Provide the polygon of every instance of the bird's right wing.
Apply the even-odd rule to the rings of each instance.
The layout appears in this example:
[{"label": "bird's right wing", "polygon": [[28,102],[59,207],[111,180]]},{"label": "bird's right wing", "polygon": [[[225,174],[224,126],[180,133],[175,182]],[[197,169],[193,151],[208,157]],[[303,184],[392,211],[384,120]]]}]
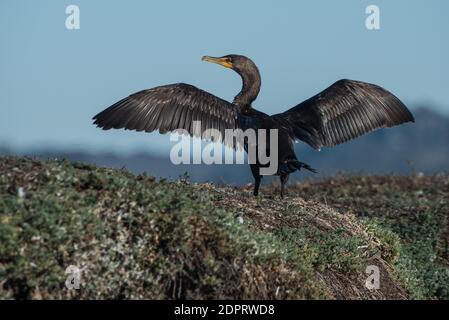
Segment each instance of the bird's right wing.
[{"label": "bird's right wing", "polygon": [[[234,105],[194,86],[182,83],[178,83],[145,90],[135,93],[121,100],[93,117],[94,124],[105,130],[126,128],[124,129],[151,132],[158,129],[161,134],[183,128],[192,136],[208,138],[202,135],[206,129],[215,129],[220,131],[222,140],[225,136],[225,129],[236,129],[238,125],[238,111]],[[201,121],[201,127],[193,125],[193,121]]]}]

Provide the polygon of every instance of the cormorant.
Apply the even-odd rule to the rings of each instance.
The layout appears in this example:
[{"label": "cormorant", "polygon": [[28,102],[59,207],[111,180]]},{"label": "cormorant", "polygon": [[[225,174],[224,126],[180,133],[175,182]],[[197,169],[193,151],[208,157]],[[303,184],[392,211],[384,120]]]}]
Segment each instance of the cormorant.
[{"label": "cormorant", "polygon": [[[298,161],[292,144],[300,139],[316,149],[335,146],[379,128],[390,127],[407,122],[414,122],[414,117],[404,104],[391,93],[377,85],[347,79],[339,80],[323,91],[286,111],[270,116],[253,108],[252,104],[258,95],[261,84],[260,74],[254,62],[245,56],[231,54],[219,58],[204,56],[202,60],[219,64],[236,72],[242,77],[243,87],[231,103],[189,84],[181,83],[167,85],[141,91],[121,100],[98,114],[93,119],[95,124],[105,130],[125,128],[131,130],[151,132],[158,129],[161,134],[183,128],[193,136],[200,136],[207,129],[216,129],[224,134],[224,129],[278,129],[278,170],[276,175],[280,175],[281,187],[281,197],[283,197],[289,174],[302,168],[315,172],[309,165]],[[254,195],[258,194],[261,178],[259,161],[250,165],[255,180]],[[201,121],[201,132],[193,128],[192,121]]]}]

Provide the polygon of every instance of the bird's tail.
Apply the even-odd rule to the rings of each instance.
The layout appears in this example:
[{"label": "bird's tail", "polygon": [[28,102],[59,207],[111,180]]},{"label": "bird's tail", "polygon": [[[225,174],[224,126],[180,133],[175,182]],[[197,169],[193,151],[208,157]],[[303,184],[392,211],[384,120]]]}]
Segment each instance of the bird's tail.
[{"label": "bird's tail", "polygon": [[301,162],[296,159],[288,159],[287,162],[280,164],[279,167],[278,173],[279,175],[284,174],[289,174],[294,172],[297,170],[305,169],[314,173],[317,173],[317,170],[316,170],[309,165],[305,163]]}]

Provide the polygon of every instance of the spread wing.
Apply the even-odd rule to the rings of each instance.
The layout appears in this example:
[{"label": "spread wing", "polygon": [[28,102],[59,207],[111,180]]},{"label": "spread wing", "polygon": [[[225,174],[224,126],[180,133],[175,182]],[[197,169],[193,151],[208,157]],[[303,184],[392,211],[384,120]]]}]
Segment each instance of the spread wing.
[{"label": "spread wing", "polygon": [[288,130],[293,138],[301,140],[318,149],[323,146],[330,147],[340,144],[379,128],[390,127],[407,122],[414,122],[414,117],[404,104],[396,97],[386,90],[376,85],[352,80],[340,80],[335,83],[320,93],[282,113],[271,116],[283,127]]},{"label": "spread wing", "polygon": [[[222,139],[225,135],[224,129],[236,129],[238,122],[238,111],[234,105],[207,92],[188,84],[178,83],[145,90],[135,93],[123,99],[96,115],[93,119],[95,124],[105,130],[123,128],[131,130],[151,132],[158,129],[160,134],[184,128],[190,135],[207,139],[211,136],[201,136],[206,129],[215,129],[220,131]],[[201,121],[201,126],[194,126],[192,121]]]}]

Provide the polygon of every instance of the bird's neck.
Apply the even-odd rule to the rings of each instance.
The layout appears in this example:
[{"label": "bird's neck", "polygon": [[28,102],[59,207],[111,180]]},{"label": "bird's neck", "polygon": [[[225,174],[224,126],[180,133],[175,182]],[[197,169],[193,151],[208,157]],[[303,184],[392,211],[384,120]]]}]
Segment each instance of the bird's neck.
[{"label": "bird's neck", "polygon": [[250,72],[243,73],[239,73],[242,79],[243,84],[241,90],[234,99],[233,103],[239,107],[240,109],[244,109],[251,108],[251,104],[257,97],[259,93],[261,84],[261,79],[259,71],[256,68]]}]

